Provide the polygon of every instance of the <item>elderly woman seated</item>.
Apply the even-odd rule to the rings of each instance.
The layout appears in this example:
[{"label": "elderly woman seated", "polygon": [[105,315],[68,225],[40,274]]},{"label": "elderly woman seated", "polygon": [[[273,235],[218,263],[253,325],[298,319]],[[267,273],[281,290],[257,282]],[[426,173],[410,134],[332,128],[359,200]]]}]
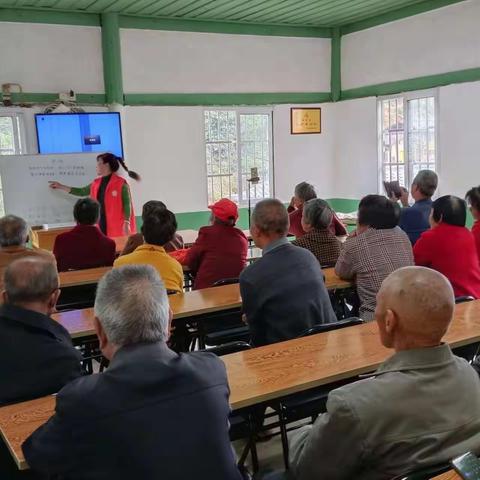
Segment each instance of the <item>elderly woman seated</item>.
[{"label": "elderly woman seated", "polygon": [[340,253],[341,244],[329,227],[331,224],[333,216],[333,212],[327,202],[321,199],[311,199],[304,204],[303,208],[302,225],[305,235],[291,243],[311,251],[318,260],[321,266],[334,266]]}]

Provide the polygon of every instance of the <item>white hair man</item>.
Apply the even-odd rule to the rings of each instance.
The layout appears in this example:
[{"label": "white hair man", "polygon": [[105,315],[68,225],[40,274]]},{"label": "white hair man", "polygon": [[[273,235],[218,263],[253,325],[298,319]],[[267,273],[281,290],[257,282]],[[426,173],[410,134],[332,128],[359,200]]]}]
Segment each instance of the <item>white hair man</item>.
[{"label": "white hair man", "polygon": [[145,265],[128,265],[112,270],[99,283],[95,306],[95,326],[103,355],[111,361],[107,372],[78,379],[62,390],[57,397],[56,415],[24,443],[23,448],[28,463],[34,469],[64,478],[94,478],[98,480],[129,480],[136,478],[145,480],[207,478],[211,480],[239,480],[241,476],[236,466],[228,435],[229,392],[224,364],[216,356],[206,353],[177,354],[168,348],[169,323],[172,317],[164,284],[153,267]]},{"label": "white hair man", "polygon": [[56,266],[56,260],[52,253],[41,249],[32,249],[27,247],[28,237],[28,224],[21,218],[14,215],[6,215],[0,219],[0,274],[2,274],[7,266],[15,260],[26,257],[39,257],[50,262]]}]

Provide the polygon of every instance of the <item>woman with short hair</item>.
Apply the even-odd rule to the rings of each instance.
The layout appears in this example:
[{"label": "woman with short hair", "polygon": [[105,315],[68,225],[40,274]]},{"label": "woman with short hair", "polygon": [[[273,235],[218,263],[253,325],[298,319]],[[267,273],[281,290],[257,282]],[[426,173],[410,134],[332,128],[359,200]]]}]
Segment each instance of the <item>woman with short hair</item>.
[{"label": "woman with short hair", "polygon": [[465,227],[466,217],[466,202],[458,197],[447,195],[439,198],[433,202],[430,218],[431,229],[424,232],[414,245],[413,251],[416,265],[429,267],[438,271],[446,276],[451,283],[456,297],[465,296],[471,296],[475,298],[480,298],[480,269],[478,256],[474,238],[471,232]]},{"label": "woman with short hair", "polygon": [[328,227],[332,224],[333,211],[325,200],[319,199],[311,199],[303,204],[303,212],[301,224],[303,229],[306,233],[300,238],[291,243],[311,251],[315,255],[321,266],[327,267],[334,266],[340,253],[341,243]]}]

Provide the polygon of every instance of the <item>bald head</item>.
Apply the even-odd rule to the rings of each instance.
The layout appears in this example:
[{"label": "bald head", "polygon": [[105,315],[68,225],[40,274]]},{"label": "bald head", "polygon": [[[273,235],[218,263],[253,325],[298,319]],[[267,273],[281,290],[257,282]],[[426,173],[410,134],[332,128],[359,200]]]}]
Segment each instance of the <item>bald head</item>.
[{"label": "bald head", "polygon": [[377,296],[376,320],[379,324],[382,340],[385,346],[401,349],[438,345],[445,334],[453,317],[455,301],[453,290],[447,278],[438,272],[424,267],[405,267],[394,272],[385,279]]},{"label": "bald head", "polygon": [[4,275],[4,287],[6,295],[6,301],[11,304],[23,304],[35,302],[48,304],[51,300],[51,296],[57,291],[59,284],[57,271],[55,265],[50,261],[32,256],[19,259],[11,263],[7,268]]}]

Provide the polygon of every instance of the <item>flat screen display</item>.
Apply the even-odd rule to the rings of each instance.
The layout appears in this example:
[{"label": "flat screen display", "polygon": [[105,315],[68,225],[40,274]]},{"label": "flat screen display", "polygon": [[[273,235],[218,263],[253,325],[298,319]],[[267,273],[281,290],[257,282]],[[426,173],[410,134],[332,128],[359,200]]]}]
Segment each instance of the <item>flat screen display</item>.
[{"label": "flat screen display", "polygon": [[123,158],[123,150],[120,114],[116,112],[97,112],[93,113],[80,113],[36,114],[35,116],[39,154],[78,153],[104,153],[109,152]]}]

